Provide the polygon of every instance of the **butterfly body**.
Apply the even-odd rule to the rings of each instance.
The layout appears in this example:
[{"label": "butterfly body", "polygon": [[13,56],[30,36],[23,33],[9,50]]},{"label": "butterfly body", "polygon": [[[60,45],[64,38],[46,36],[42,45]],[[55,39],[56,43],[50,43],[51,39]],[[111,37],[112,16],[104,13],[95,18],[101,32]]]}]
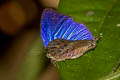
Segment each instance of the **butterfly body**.
[{"label": "butterfly body", "polygon": [[53,63],[57,62],[58,61],[63,61],[67,59],[74,59],[79,57],[86,53],[88,51],[94,48],[95,48],[96,44],[96,43],[99,38],[94,38],[91,33],[85,25],[74,21],[72,18],[72,17],[65,15],[60,13],[55,10],[48,8],[50,9],[45,9],[43,12],[41,20],[41,34],[42,40],[47,51],[47,57],[50,58]]},{"label": "butterfly body", "polygon": [[47,51],[47,57],[52,59],[52,61],[62,61],[68,59],[73,59],[77,58],[81,56],[86,52],[94,48],[95,48],[96,44],[96,40],[97,42],[98,38],[93,39],[95,40],[78,40],[74,41],[61,39],[57,39],[52,41],[48,44]]}]

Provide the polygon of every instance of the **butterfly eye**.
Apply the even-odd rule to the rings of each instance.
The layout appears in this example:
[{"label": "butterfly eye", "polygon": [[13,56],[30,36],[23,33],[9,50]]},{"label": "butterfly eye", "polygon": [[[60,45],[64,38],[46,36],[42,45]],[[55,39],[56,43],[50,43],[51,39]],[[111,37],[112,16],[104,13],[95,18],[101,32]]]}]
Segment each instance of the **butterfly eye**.
[{"label": "butterfly eye", "polygon": [[97,43],[93,40],[90,41],[91,46],[95,46],[96,44]]}]

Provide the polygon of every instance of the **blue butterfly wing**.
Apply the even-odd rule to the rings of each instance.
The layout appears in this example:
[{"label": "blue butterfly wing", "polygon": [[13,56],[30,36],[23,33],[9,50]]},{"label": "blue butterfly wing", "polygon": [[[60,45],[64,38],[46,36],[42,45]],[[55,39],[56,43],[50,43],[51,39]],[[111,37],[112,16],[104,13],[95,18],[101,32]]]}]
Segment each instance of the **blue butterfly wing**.
[{"label": "blue butterfly wing", "polygon": [[85,25],[75,22],[73,20],[71,17],[61,14],[52,9],[45,9],[42,16],[41,23],[41,35],[43,42],[46,48],[48,44],[48,43],[52,41],[52,40],[59,39],[74,40],[90,40],[94,39],[94,38],[90,32],[85,26]]}]

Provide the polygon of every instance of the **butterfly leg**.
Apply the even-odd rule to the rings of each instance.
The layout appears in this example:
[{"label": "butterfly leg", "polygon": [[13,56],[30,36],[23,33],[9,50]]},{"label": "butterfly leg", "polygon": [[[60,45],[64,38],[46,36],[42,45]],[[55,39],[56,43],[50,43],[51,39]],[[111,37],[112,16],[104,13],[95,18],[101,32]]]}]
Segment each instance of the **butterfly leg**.
[{"label": "butterfly leg", "polygon": [[65,60],[64,59],[64,63],[67,64]]},{"label": "butterfly leg", "polygon": [[51,61],[53,64],[53,65],[59,69],[59,66],[55,60],[51,60]]}]

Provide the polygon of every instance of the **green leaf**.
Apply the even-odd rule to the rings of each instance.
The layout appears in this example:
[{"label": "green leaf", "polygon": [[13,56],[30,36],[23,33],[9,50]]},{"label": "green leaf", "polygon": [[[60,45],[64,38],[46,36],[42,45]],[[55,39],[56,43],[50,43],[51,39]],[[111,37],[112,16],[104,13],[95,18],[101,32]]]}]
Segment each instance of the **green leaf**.
[{"label": "green leaf", "polygon": [[93,50],[88,52],[83,56],[79,58],[72,60],[68,60],[64,61],[67,63],[61,62],[59,62],[59,68],[58,70],[62,79],[63,80],[100,80],[98,79],[107,80],[114,80],[119,79],[118,76],[111,79],[110,77],[112,77],[116,75],[120,75],[120,73],[118,69],[120,62],[120,40],[120,0],[79,0],[61,0],[60,3],[58,10],[59,12],[72,16],[75,21],[80,22],[85,24],[94,36],[98,36],[101,33],[104,35],[97,45],[97,47]]}]

